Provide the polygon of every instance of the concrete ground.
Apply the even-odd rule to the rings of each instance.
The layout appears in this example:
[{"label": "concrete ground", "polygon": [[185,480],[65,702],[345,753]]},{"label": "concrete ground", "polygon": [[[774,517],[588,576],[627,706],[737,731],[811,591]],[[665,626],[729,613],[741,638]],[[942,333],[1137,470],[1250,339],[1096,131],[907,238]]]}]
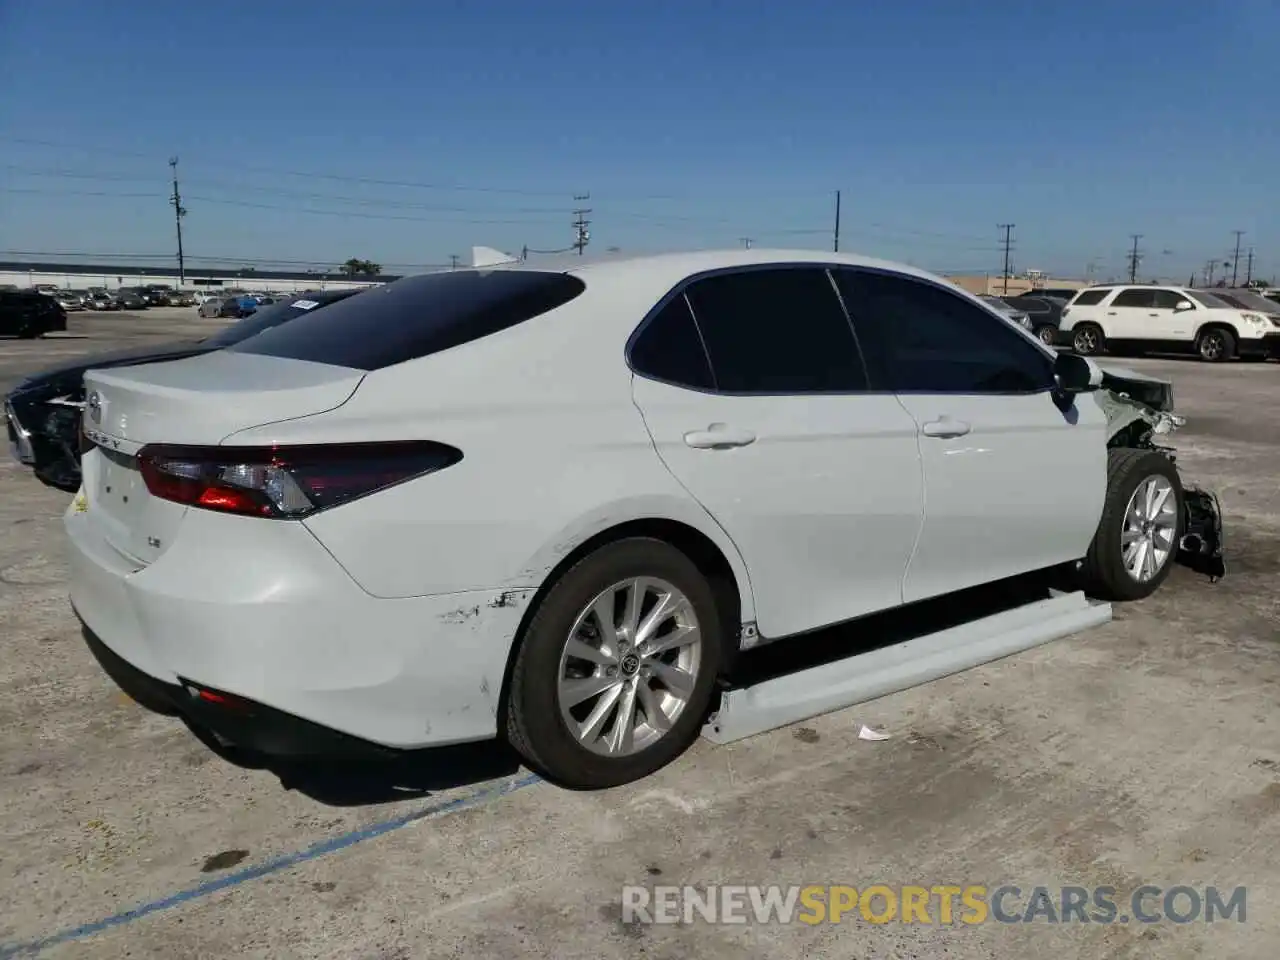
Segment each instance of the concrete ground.
[{"label": "concrete ground", "polygon": [[[726,747],[699,742],[685,757],[646,782],[602,793],[569,793],[526,777],[500,749],[471,748],[418,759],[384,775],[340,769],[274,772],[239,767],[212,753],[177,722],[147,713],[119,694],[90,658],[68,606],[60,515],[70,498],[42,487],[16,463],[0,464],[0,956],[322,958],[501,957],[523,954],[569,958],[653,957],[1066,958],[1275,957],[1280,947],[1280,610],[1279,365],[1135,359],[1124,364],[1172,377],[1188,426],[1177,435],[1184,475],[1219,490],[1228,523],[1228,577],[1217,585],[1182,569],[1149,601],[1117,607],[1113,624],[895,696]],[[847,917],[839,925],[652,926],[623,922],[623,884],[918,884],[1115,886],[1120,904],[1140,885],[1248,887],[1246,922],[939,925],[870,924]],[[72,354],[207,330],[212,321],[167,322],[156,310],[143,317],[72,315],[72,337],[35,342],[0,341],[0,391],[31,371]],[[880,743],[856,738],[862,723],[892,735]]]}]

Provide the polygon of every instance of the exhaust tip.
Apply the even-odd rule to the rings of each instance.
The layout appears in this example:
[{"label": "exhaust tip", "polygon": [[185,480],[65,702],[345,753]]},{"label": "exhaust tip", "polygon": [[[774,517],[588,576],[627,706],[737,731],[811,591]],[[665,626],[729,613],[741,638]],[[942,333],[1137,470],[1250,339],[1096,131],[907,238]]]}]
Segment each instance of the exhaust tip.
[{"label": "exhaust tip", "polygon": [[1197,534],[1185,534],[1180,541],[1180,549],[1185,552],[1194,553],[1199,553],[1203,551],[1204,543],[1203,538]]}]

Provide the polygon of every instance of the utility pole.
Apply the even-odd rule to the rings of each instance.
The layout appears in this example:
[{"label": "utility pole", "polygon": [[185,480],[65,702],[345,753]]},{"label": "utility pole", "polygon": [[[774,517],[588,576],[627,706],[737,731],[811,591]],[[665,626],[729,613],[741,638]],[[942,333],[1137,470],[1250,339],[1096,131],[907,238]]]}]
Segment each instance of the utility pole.
[{"label": "utility pole", "polygon": [[460,258],[458,254],[450,254],[451,270],[456,270],[458,266]]},{"label": "utility pole", "polygon": [[1011,236],[1011,232],[1015,225],[1013,224],[999,224],[997,228],[1004,231],[1003,247],[1004,253],[1004,263],[1002,279],[1003,283],[1002,294],[1008,294],[1008,282],[1010,274],[1010,253],[1012,245]]},{"label": "utility pole", "polygon": [[177,255],[179,270],[179,288],[185,286],[185,266],[181,225],[182,219],[187,213],[186,209],[182,206],[177,175],[178,158],[174,156],[169,161],[172,171],[172,180],[173,192],[170,202],[175,211],[176,232],[177,240]]},{"label": "utility pole", "polygon": [[841,190],[835,191],[835,220],[833,242],[833,252],[839,252],[840,229],[841,223]]},{"label": "utility pole", "polygon": [[[577,251],[580,257],[584,250],[589,241],[589,232],[587,228],[590,222],[584,216],[591,212],[591,208],[578,208],[573,211],[575,218],[573,225],[575,229],[575,240],[572,245]],[[574,201],[580,203],[589,199],[589,194],[574,195]]]},{"label": "utility pole", "polygon": [[1232,261],[1232,288],[1236,287],[1238,279],[1238,264],[1240,252],[1241,239],[1244,231],[1239,230],[1235,230],[1234,233],[1236,240],[1235,245],[1235,249]]},{"label": "utility pole", "polygon": [[1137,234],[1131,235],[1132,243],[1132,248],[1128,258],[1129,262],[1129,282],[1132,283],[1136,282],[1138,265],[1141,259],[1138,247],[1139,241],[1143,235]]},{"label": "utility pole", "polygon": [[1250,286],[1252,279],[1252,269],[1254,257],[1254,248],[1250,247],[1247,254],[1246,286]]},{"label": "utility pole", "polygon": [[1214,279],[1214,274],[1216,266],[1216,260],[1207,261],[1205,275],[1207,287],[1212,287]]},{"label": "utility pole", "polygon": [[753,241],[753,239],[749,237],[740,237],[740,241],[743,245],[744,249],[750,249]]}]

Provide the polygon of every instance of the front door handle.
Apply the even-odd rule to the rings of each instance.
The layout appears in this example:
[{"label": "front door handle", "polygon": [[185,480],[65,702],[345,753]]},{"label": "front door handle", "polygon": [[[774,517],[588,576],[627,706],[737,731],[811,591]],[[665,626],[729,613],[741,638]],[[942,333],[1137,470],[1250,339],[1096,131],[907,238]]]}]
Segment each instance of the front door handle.
[{"label": "front door handle", "polygon": [[971,427],[968,423],[946,417],[942,417],[936,420],[923,423],[922,432],[925,436],[936,438],[951,438],[963,436],[970,432]]},{"label": "front door handle", "polygon": [[683,437],[684,441],[689,447],[697,449],[722,449],[745,446],[755,441],[755,434],[746,430],[731,428],[721,423],[712,423],[704,430],[686,432]]}]

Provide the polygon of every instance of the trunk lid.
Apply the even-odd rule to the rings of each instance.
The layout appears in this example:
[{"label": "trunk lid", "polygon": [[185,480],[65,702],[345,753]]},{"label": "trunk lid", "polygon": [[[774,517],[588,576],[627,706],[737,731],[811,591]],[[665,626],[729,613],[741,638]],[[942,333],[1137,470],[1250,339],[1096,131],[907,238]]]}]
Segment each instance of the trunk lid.
[{"label": "trunk lid", "polygon": [[149,495],[135,457],[143,446],[153,443],[214,446],[241,430],[328,411],[345,403],[358,387],[365,371],[308,362],[221,351],[181,361],[90,371],[85,375],[84,433],[95,445],[82,457],[84,508],[111,547],[140,568],[156,560],[171,543],[187,507]]}]

